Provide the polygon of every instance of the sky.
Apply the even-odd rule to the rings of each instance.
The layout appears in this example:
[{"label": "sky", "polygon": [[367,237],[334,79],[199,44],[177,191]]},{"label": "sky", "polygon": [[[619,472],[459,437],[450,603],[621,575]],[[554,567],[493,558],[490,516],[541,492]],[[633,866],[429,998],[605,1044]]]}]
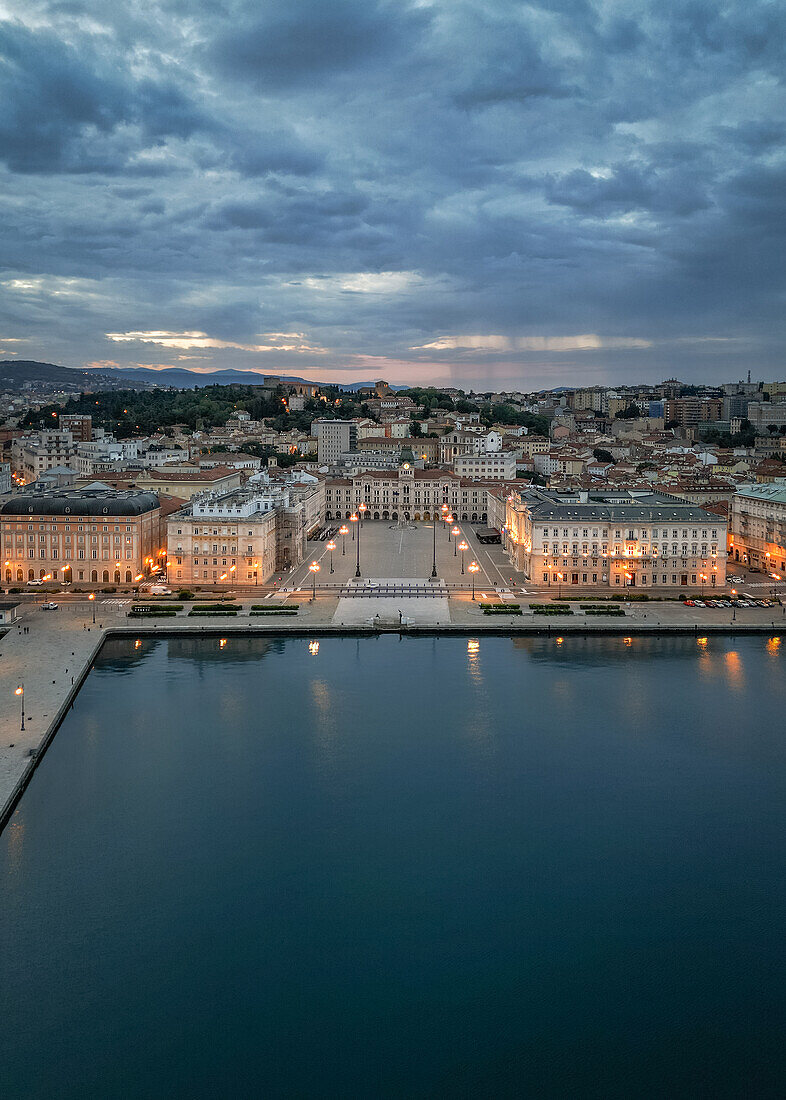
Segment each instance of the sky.
[{"label": "sky", "polygon": [[786,187],[786,5],[780,0],[553,0],[547,3],[488,0],[0,0],[0,356],[67,364],[258,370],[337,382],[374,380],[492,390],[685,379],[689,382],[784,378]]}]

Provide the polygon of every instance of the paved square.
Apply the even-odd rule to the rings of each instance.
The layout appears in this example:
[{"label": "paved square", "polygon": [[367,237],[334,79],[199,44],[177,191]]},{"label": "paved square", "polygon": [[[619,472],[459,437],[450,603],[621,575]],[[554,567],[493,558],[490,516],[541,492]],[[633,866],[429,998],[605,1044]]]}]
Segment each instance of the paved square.
[{"label": "paved square", "polygon": [[[363,579],[376,578],[395,580],[416,578],[426,582],[431,577],[434,547],[434,525],[426,522],[402,527],[394,523],[366,520],[360,532],[360,571]],[[469,523],[459,523],[458,545],[464,540],[468,548],[463,554],[464,570],[462,575],[462,556],[454,537],[439,520],[436,529],[437,576],[445,583],[470,585],[471,577],[466,568],[473,559],[480,567],[476,575],[476,586],[480,588],[500,589],[521,588],[521,580],[507,562],[501,545],[487,546],[479,542],[476,533],[477,528]],[[358,545],[351,533],[346,536],[335,535],[336,549],[332,555],[334,572],[330,574],[330,554],[324,541],[308,543],[307,559],[284,582],[287,588],[305,590],[311,585],[312,579],[308,566],[314,560],[320,565],[317,580],[317,586],[333,585],[339,587],[355,577]]]}]

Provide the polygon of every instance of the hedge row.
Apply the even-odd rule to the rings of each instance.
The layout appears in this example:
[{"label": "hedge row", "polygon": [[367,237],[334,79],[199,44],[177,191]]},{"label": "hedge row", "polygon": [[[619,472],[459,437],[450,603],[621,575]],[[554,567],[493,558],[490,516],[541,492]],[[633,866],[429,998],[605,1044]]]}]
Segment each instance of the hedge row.
[{"label": "hedge row", "polygon": [[483,614],[493,616],[502,614],[511,615],[522,615],[522,610],[519,605],[500,608],[483,608]]},{"label": "hedge row", "polygon": [[585,609],[585,615],[603,615],[613,617],[624,617],[625,613],[624,609],[615,607],[613,608],[589,608]]},{"label": "hedge row", "polygon": [[189,611],[188,617],[200,617],[223,616],[237,616],[238,612],[237,609],[219,610],[199,610],[196,609]]},{"label": "hedge row", "polygon": [[486,602],[480,602],[479,606],[483,609],[488,609],[492,610],[496,609],[519,608],[519,603],[507,602],[492,603]]},{"label": "hedge row", "polygon": [[192,612],[224,611],[225,610],[239,610],[238,604],[229,603],[220,603],[198,604],[193,605]]},{"label": "hedge row", "polygon": [[[280,608],[276,605],[264,604],[266,605],[251,605],[251,611],[274,611]],[[300,605],[298,604],[288,604],[280,609],[287,610],[298,610]]]},{"label": "hedge row", "polygon": [[253,616],[282,615],[297,615],[297,609],[281,608],[282,609],[270,610],[252,610],[249,615]]},{"label": "hedge row", "polygon": [[129,617],[145,619],[159,617],[176,617],[176,611],[162,608],[149,611],[144,611],[132,609],[129,613]]},{"label": "hedge row", "polygon": [[553,607],[537,605],[532,606],[534,614],[548,615],[551,616],[572,615],[572,609],[569,607]]}]

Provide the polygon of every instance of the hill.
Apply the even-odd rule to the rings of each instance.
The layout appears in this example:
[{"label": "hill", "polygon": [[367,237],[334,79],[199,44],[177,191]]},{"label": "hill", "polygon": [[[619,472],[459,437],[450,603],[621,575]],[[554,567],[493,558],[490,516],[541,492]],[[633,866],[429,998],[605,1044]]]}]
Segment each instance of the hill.
[{"label": "hill", "polygon": [[[246,371],[231,369],[218,370],[207,373],[190,370],[186,368],[169,368],[158,370],[142,367],[137,368],[111,368],[110,373],[117,373],[125,379],[132,379],[160,386],[168,386],[180,389],[203,387],[217,385],[261,385],[265,378],[276,377],[285,385],[294,384],[307,384],[313,381],[299,376],[278,375],[272,372]],[[360,388],[373,385],[373,382],[361,381],[348,384],[341,384],[341,389],[354,392]],[[408,388],[400,386],[392,386],[393,391]],[[330,383],[313,382],[313,384],[326,385]]]},{"label": "hill", "polygon": [[100,390],[126,388],[136,385],[136,388],[148,388],[151,383],[141,379],[137,380],[129,379],[119,373],[69,368],[54,364],[22,360],[0,360],[0,390],[17,392],[25,388],[36,390],[60,389],[77,393],[86,390]]}]

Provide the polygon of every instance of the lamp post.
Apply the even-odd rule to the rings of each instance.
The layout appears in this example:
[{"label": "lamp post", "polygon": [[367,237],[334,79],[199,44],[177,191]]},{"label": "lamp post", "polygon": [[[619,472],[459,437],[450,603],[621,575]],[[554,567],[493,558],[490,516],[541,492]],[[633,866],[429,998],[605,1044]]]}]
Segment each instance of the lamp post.
[{"label": "lamp post", "polygon": [[333,559],[333,551],[335,550],[336,546],[335,542],[331,539],[326,545],[327,550],[330,552],[330,574],[334,574]]},{"label": "lamp post", "polygon": [[448,533],[448,542],[452,541],[451,540],[451,536],[452,526],[454,519],[452,514],[449,513],[444,516],[447,527]]},{"label": "lamp post", "polygon": [[24,732],[25,728],[24,694],[24,685],[22,682],[14,693],[20,697],[21,707],[21,724],[20,731]]},{"label": "lamp post", "polygon": [[433,518],[433,553],[431,577],[433,580],[437,579],[436,558],[436,533],[437,515],[435,511]]},{"label": "lamp post", "polygon": [[345,556],[346,550],[346,535],[350,529],[344,524],[340,527],[339,532],[342,536],[342,556]]},{"label": "lamp post", "polygon": [[462,540],[458,547],[461,552],[461,575],[465,575],[464,560],[464,552],[468,549],[468,545],[466,541]]},{"label": "lamp post", "polygon": [[315,593],[316,573],[319,571],[320,567],[319,563],[313,560],[308,567],[312,574],[312,603],[315,599]]},{"label": "lamp post", "polygon": [[[736,601],[737,593],[736,589],[732,587],[731,591],[732,599]],[[733,615],[732,622],[736,621],[736,602],[733,605]]]},{"label": "lamp post", "polygon": [[256,560],[253,564],[255,582],[255,586],[259,585],[258,584],[258,566],[259,564]]},{"label": "lamp post", "polygon": [[561,598],[561,586],[564,579],[564,573],[557,573],[558,582],[558,600],[562,599]]},{"label": "lamp post", "polygon": [[458,536],[461,534],[460,529],[457,525],[452,528],[452,534],[454,537],[454,556],[457,556],[457,548]]},{"label": "lamp post", "polygon": [[474,602],[475,599],[475,573],[477,573],[480,567],[474,560],[468,564],[468,570],[472,576],[472,595],[471,597]]},{"label": "lamp post", "polygon": [[364,502],[359,505],[360,520],[359,529],[362,527],[365,514],[368,506]]},{"label": "lamp post", "polygon": [[703,601],[704,598],[704,589],[707,578],[706,573],[700,573],[701,591],[701,595]]},{"label": "lamp post", "polygon": [[[360,528],[358,524],[358,515],[354,512],[349,520],[357,527],[357,559],[355,577],[359,578],[361,577],[360,564]],[[353,536],[356,528],[353,525]]]},{"label": "lamp post", "polygon": [[95,593],[91,593],[88,597],[92,604],[92,623],[95,624]]}]

